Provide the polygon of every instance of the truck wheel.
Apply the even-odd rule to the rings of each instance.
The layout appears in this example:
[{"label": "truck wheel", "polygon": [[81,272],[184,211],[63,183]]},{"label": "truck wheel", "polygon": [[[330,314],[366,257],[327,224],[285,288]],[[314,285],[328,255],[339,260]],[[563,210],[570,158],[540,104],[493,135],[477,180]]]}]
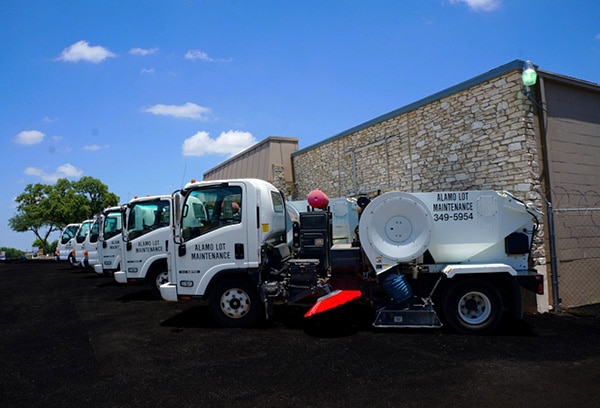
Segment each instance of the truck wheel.
[{"label": "truck wheel", "polygon": [[444,315],[449,326],[457,332],[464,334],[487,334],[494,331],[501,322],[503,314],[503,303],[501,295],[495,287],[487,281],[476,279],[460,281],[450,287],[444,299],[443,303]]},{"label": "truck wheel", "polygon": [[68,261],[71,267],[74,268],[78,265],[77,264],[73,256],[71,255],[68,256]]},{"label": "truck wheel", "polygon": [[164,284],[169,282],[169,276],[168,271],[156,270],[149,274],[147,279],[149,288],[154,298],[158,299],[162,299],[160,292],[160,285]]},{"label": "truck wheel", "polygon": [[239,279],[224,279],[216,284],[210,291],[209,306],[211,314],[216,323],[223,327],[232,328],[246,328],[251,326],[259,320],[261,303],[256,288],[249,282]]}]

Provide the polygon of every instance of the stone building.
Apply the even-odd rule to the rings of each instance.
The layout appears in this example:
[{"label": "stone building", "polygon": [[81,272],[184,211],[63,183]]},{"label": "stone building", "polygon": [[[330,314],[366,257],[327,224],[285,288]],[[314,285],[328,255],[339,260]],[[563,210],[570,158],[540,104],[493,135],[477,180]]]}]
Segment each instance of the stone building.
[{"label": "stone building", "polygon": [[[546,212],[546,202],[557,203],[565,210],[560,220],[541,220],[539,239],[536,245],[535,260],[541,273],[548,272],[553,305],[575,306],[600,301],[600,272],[593,266],[600,256],[600,215],[597,211],[600,204],[600,85],[539,70],[537,83],[530,88],[524,87],[521,77],[524,61],[516,60],[472,79],[354,127],[292,154],[296,199],[303,198],[314,188],[319,188],[331,197],[373,195],[392,190],[412,192],[423,191],[486,189],[506,190]],[[561,208],[553,208],[551,214],[560,214]]]}]

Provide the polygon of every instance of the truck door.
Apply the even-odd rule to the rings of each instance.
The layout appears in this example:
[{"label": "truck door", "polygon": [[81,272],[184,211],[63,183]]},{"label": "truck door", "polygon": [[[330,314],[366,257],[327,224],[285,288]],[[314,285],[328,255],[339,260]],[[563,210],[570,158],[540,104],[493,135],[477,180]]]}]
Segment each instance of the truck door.
[{"label": "truck door", "polygon": [[123,217],[121,207],[114,210],[107,210],[103,218],[103,223],[101,233],[99,251],[100,262],[102,267],[101,270],[96,270],[96,272],[101,273],[105,271],[117,270],[120,268],[122,233],[122,219]]},{"label": "truck door", "polygon": [[150,269],[154,268],[152,273],[158,274],[162,273],[167,274],[167,264],[166,260],[171,223],[171,205],[170,196],[159,196],[130,203],[126,213],[126,228],[125,232],[126,242],[121,245],[122,250],[121,257],[122,269],[125,273],[126,281],[135,281],[151,277],[146,275]]},{"label": "truck door", "polygon": [[99,257],[98,250],[100,230],[100,226],[102,219],[101,215],[100,217],[95,218],[91,226],[88,234],[84,243],[84,253],[83,266],[87,268],[94,268],[94,266],[100,262]]},{"label": "truck door", "polygon": [[248,217],[257,216],[255,212],[247,211],[249,198],[244,184],[226,183],[201,186],[187,193],[182,203],[178,248],[173,248],[172,263],[172,280],[175,276],[178,295],[204,295],[210,281],[216,274],[243,270],[254,265],[250,260],[248,245]]}]

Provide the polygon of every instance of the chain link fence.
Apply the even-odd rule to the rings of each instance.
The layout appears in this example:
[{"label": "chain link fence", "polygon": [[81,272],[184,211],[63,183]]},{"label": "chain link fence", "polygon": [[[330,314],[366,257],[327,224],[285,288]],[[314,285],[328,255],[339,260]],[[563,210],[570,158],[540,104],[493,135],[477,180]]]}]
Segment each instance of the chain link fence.
[{"label": "chain link fence", "polygon": [[558,188],[552,190],[552,215],[554,227],[554,236],[550,236],[551,248],[554,247],[553,260],[553,285],[554,305],[559,308],[570,308],[596,304],[600,304],[600,194],[595,191],[581,191]]}]

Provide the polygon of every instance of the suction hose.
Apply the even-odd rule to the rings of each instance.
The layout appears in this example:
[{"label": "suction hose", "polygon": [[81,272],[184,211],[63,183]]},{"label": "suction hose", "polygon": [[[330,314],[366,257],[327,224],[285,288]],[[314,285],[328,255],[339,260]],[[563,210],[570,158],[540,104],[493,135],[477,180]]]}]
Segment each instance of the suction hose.
[{"label": "suction hose", "polygon": [[412,290],[406,281],[404,276],[394,271],[389,271],[384,273],[379,276],[380,282],[382,286],[386,292],[392,299],[396,304],[401,304],[408,300],[412,297]]}]

